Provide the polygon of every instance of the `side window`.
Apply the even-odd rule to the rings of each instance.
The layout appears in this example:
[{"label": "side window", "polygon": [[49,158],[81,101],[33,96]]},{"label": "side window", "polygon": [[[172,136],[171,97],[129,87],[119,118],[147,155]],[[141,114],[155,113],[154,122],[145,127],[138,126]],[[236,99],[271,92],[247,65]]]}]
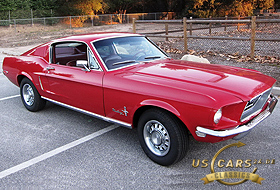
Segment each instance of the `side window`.
[{"label": "side window", "polygon": [[79,42],[65,42],[63,43],[58,43],[53,45],[51,49],[51,53],[52,59],[51,63],[62,65],[71,66],[76,66],[77,59],[78,60],[83,60],[87,61],[87,45],[83,43]]},{"label": "side window", "polygon": [[93,56],[89,49],[87,50],[88,54],[88,62],[89,60],[90,69],[99,69],[99,66],[96,61],[93,57]]}]

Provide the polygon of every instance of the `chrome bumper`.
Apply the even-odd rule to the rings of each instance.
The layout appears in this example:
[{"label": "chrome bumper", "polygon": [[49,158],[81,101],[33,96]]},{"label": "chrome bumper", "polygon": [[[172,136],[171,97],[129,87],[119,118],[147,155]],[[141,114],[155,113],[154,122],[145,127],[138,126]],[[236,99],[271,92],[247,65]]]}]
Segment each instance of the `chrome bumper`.
[{"label": "chrome bumper", "polygon": [[225,137],[242,133],[246,132],[250,130],[260,123],[262,121],[268,117],[272,112],[276,105],[278,101],[276,97],[272,96],[272,98],[266,110],[262,112],[248,123],[244,125],[237,126],[236,128],[229,130],[221,131],[217,131],[205,128],[198,126],[196,129],[196,134],[201,137],[205,137],[207,135],[205,134],[210,135],[218,137]]}]

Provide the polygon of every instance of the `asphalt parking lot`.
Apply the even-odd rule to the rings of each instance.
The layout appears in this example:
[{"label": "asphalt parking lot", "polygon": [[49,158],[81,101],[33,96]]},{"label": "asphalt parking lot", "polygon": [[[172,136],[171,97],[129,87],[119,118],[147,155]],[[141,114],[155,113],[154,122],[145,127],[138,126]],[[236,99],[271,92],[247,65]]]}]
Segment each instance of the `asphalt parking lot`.
[{"label": "asphalt parking lot", "polygon": [[[190,148],[186,157],[180,162],[169,167],[159,166],[148,159],[142,150],[138,142],[136,130],[126,129],[56,105],[48,102],[45,109],[35,113],[27,111],[24,107],[19,96],[19,88],[8,81],[4,75],[0,73],[0,136],[1,140],[0,147],[1,151],[0,158],[0,189],[24,189],[28,188],[39,189],[223,189],[227,188],[236,189],[279,189],[280,185],[280,153],[280,131],[279,127],[280,119],[280,102],[276,107],[273,114],[259,125],[247,136],[240,140],[247,145],[239,148],[232,147],[220,154],[217,160],[221,159],[225,160],[225,165],[232,159],[234,167],[237,160],[252,160],[252,165],[247,169],[243,163],[242,168],[226,168],[232,171],[252,172],[254,168],[258,168],[256,174],[265,179],[261,185],[250,181],[234,186],[226,186],[215,181],[205,185],[200,179],[211,173],[210,168],[210,163],[213,157],[223,146],[238,142],[233,140],[213,144],[197,142],[190,137]],[[197,164],[198,159],[203,160],[207,159],[209,164],[208,168],[196,167],[191,166],[194,159]],[[225,167],[219,168],[215,164],[215,171],[226,171]]]}]

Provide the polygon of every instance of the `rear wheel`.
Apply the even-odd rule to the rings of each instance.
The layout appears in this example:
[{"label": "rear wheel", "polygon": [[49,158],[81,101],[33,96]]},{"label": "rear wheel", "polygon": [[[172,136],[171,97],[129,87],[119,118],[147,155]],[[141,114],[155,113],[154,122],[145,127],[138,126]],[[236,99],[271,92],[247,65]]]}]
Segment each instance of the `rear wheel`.
[{"label": "rear wheel", "polygon": [[158,164],[167,166],[175,163],[181,160],[185,155],[187,151],[188,147],[188,136],[186,127],[182,125],[180,121],[176,117],[172,115],[168,112],[157,108],[153,108],[144,112],[140,118],[138,124],[138,134],[140,143],[144,151],[149,158]]},{"label": "rear wheel", "polygon": [[47,102],[43,99],[41,97],[34,85],[28,78],[24,78],[21,82],[20,87],[20,93],[22,101],[27,110],[34,112],[43,109],[46,103]]}]

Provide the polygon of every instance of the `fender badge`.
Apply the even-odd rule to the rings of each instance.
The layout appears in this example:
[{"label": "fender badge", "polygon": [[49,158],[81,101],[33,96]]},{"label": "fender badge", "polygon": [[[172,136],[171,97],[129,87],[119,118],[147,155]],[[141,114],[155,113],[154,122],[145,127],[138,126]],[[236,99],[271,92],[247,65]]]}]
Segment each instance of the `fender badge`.
[{"label": "fender badge", "polygon": [[120,111],[115,109],[116,108],[112,108],[112,111],[120,114],[121,115],[125,115],[126,117],[129,112],[127,111],[125,106],[124,105],[124,109]]}]

